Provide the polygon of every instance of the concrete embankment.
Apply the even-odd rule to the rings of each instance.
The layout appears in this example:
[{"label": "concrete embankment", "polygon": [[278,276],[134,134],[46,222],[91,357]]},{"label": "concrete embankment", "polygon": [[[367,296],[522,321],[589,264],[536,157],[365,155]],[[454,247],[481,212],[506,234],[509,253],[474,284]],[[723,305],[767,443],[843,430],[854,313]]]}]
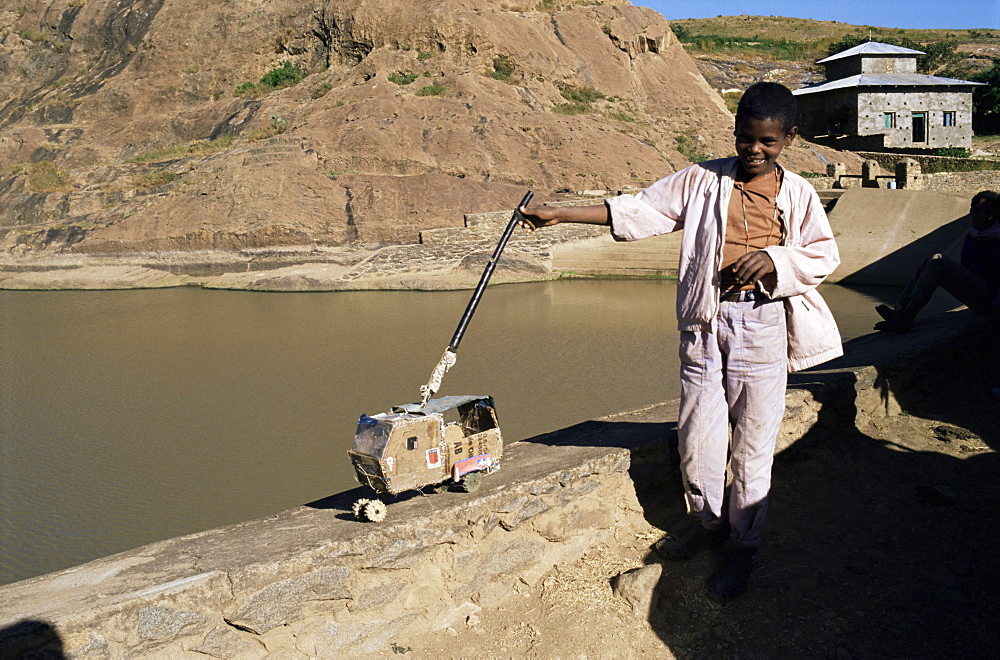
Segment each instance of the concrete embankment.
[{"label": "concrete embankment", "polygon": [[[666,403],[589,422],[509,446],[500,471],[487,477],[480,492],[414,496],[390,503],[388,520],[380,524],[356,522],[349,511],[360,489],[261,519],[159,542],[59,572],[0,587],[0,647],[6,655],[57,649],[77,657],[186,656],[261,657],[266,655],[328,657],[384,652],[395,639],[448,632],[477,612],[497,611],[525,585],[535,585],[556,565],[578,559],[595,546],[619,543],[638,529],[680,514],[676,497],[675,402]],[[869,335],[846,344],[846,356],[819,369],[791,376],[778,451],[809,441],[820,431],[847,432],[874,418],[888,420],[901,412],[899,402],[920,393],[923,369],[961,368],[970,353],[962,347],[990,345],[992,328],[964,311],[933,318],[904,336]]]},{"label": "concrete embankment", "polygon": [[[264,291],[324,291],[374,289],[473,289],[510,216],[510,211],[466,215],[466,227],[424,231],[419,244],[387,246],[376,250],[309,246],[228,253],[166,253],[104,256],[69,254],[0,256],[0,289],[103,289],[189,286]],[[918,257],[938,251],[954,250],[962,231],[971,195],[953,192],[853,188],[827,193],[831,222],[845,262],[829,281],[859,284],[895,285],[907,277]],[[676,276],[680,233],[628,243],[615,242],[604,227],[563,225],[534,232],[516,230],[494,274],[492,283],[535,281],[574,276]],[[599,203],[599,196],[571,203]]]}]

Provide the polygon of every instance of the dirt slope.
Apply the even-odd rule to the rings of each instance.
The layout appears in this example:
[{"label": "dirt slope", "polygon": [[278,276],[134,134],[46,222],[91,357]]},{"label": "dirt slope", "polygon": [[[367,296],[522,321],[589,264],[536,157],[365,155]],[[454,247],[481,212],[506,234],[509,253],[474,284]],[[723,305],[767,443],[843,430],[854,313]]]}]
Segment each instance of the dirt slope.
[{"label": "dirt slope", "polygon": [[[287,0],[205,3],[180,0],[27,0],[0,14],[0,249],[10,251],[47,249],[123,253],[157,250],[226,249],[283,245],[378,244],[415,241],[420,229],[461,225],[463,213],[509,208],[529,186],[540,194],[646,183],[687,164],[690,157],[730,154],[731,116],[657,12],[618,1],[547,0],[514,6],[491,0],[358,0],[298,2]],[[309,74],[299,83],[279,90],[236,95],[236,88],[286,64]],[[822,151],[798,148],[787,155],[789,168],[822,170]],[[677,151],[677,135],[687,138],[686,156]]]}]

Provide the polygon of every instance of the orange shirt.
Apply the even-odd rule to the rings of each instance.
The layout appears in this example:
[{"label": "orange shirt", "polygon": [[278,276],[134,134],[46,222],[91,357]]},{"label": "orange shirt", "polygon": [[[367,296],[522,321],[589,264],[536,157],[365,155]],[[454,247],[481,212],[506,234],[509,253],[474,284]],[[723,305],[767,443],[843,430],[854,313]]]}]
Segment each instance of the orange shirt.
[{"label": "orange shirt", "polygon": [[723,289],[754,289],[752,283],[738,288],[732,267],[735,261],[742,255],[767,247],[780,244],[782,239],[782,227],[775,202],[780,185],[780,170],[776,167],[773,176],[763,176],[749,182],[735,182],[727,214],[727,221],[720,276]]}]

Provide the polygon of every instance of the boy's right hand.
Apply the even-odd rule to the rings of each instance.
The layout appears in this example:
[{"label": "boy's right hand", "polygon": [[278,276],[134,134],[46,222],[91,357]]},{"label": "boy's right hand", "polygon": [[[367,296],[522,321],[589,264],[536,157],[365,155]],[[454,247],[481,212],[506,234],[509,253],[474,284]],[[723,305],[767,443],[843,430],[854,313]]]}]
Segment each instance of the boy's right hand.
[{"label": "boy's right hand", "polygon": [[561,221],[558,216],[558,207],[552,207],[541,205],[528,205],[519,209],[525,220],[519,223],[522,228],[532,231],[538,228],[557,224]]},{"label": "boy's right hand", "polygon": [[585,206],[559,206],[529,205],[519,209],[525,219],[518,224],[530,231],[542,227],[550,226],[562,223],[575,223],[605,225],[611,225],[610,212],[605,204]]}]

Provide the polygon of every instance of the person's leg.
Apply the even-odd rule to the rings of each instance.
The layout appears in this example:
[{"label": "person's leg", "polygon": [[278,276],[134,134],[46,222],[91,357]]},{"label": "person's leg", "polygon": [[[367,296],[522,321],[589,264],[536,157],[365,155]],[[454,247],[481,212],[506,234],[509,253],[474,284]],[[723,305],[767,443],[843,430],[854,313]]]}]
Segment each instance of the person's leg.
[{"label": "person's leg", "polygon": [[726,475],[728,432],[727,408],[723,383],[724,359],[718,343],[718,332],[682,332],[680,346],[681,374],[681,395],[678,426],[680,460],[688,511],[700,520],[705,528],[717,528],[721,524]]},{"label": "person's leg", "polygon": [[680,464],[688,513],[692,514],[694,520],[671,529],[652,546],[659,555],[671,560],[686,560],[699,551],[721,544],[729,535],[728,525],[723,517],[728,439],[728,425],[723,383],[724,364],[716,332],[682,332],[680,342],[681,374],[681,394],[678,427]]},{"label": "person's leg", "polygon": [[901,299],[906,302],[887,321],[893,325],[893,329],[904,331],[909,329],[920,310],[927,305],[937,288],[943,288],[965,305],[973,309],[983,309],[991,303],[990,290],[986,282],[963,266],[957,261],[943,254],[934,254],[924,261],[917,277]]},{"label": "person's leg", "polygon": [[730,461],[733,477],[729,497],[729,516],[734,544],[739,547],[754,548],[760,545],[761,533],[767,508],[774,449],[784,413],[785,394],[787,383],[787,338],[783,305],[779,302],[752,305],[744,303],[739,323],[734,325],[728,350],[726,390],[730,416],[733,426]]},{"label": "person's leg", "polygon": [[787,374],[787,338],[783,305],[779,301],[762,304],[741,304],[739,317],[731,317],[729,333],[719,332],[725,339],[722,352],[727,356],[726,387],[729,412],[733,427],[730,462],[733,478],[729,489],[728,510],[733,547],[721,568],[710,576],[707,584],[709,596],[724,601],[746,592],[765,520],[768,505],[774,449],[783,416]]}]

